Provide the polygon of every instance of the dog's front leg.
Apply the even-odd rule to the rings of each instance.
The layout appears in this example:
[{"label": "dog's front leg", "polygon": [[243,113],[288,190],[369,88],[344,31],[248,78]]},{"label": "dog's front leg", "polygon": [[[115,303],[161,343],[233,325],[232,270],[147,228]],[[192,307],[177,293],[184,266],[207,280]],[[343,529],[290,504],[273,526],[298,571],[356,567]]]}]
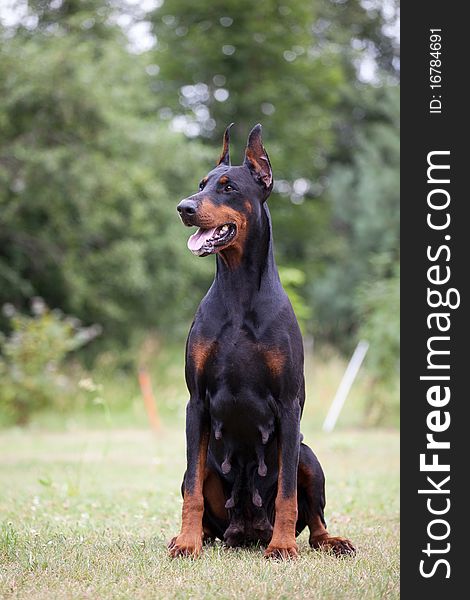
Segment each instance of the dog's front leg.
[{"label": "dog's front leg", "polygon": [[273,535],[269,545],[265,552],[266,558],[280,558],[284,559],[297,557],[298,551],[296,540],[296,525],[298,512],[297,499],[297,475],[300,445],[300,407],[297,401],[293,405],[282,409],[279,418],[278,462],[279,466],[278,485],[275,507],[275,517]]},{"label": "dog's front leg", "polygon": [[187,467],[184,483],[183,495],[182,524],[180,534],[171,540],[169,548],[171,557],[184,556],[198,556],[202,548],[203,529],[202,522],[204,509],[203,486],[209,436],[208,420],[201,401],[196,397],[191,397],[187,406],[186,417]]}]

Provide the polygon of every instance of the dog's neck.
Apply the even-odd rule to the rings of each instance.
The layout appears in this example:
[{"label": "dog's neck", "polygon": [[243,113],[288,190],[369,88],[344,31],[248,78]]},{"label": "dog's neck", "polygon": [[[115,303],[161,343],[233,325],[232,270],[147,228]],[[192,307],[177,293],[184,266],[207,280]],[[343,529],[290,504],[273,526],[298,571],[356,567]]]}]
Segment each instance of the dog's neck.
[{"label": "dog's neck", "polygon": [[274,257],[271,219],[267,205],[263,203],[260,220],[250,224],[249,232],[245,241],[242,254],[238,262],[234,264],[233,258],[228,253],[217,255],[216,262],[216,272],[215,283],[222,293],[230,295],[234,303],[246,302],[261,292],[280,284],[277,268]]}]

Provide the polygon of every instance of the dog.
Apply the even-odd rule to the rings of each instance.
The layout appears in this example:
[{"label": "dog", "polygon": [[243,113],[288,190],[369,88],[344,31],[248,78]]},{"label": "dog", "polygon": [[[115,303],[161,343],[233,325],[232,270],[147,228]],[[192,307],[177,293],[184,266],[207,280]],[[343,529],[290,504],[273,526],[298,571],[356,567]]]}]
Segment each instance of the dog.
[{"label": "dog", "polygon": [[303,344],[298,324],[290,302],[281,284],[274,257],[271,221],[266,201],[273,188],[272,167],[262,141],[260,123],[250,131],[242,166],[231,166],[229,148],[231,124],[225,131],[222,153],[216,166],[200,183],[198,192],[180,202],[177,208],[184,225],[199,228],[188,240],[189,251],[200,257],[216,254],[216,274],[212,285],[198,308],[187,339],[185,377],[190,396],[186,414],[187,465],[182,486],[183,503],[181,532],[168,543],[170,556],[199,556],[204,540],[222,539],[229,548],[260,543],[265,546],[265,557],[286,559],[298,557],[296,536],[308,526],[310,547],[328,549],[338,555],[355,553],[354,546],[348,539],[328,535],[324,517],[325,497],[324,476],[320,463],[310,448],[302,442],[300,423],[305,397]]}]

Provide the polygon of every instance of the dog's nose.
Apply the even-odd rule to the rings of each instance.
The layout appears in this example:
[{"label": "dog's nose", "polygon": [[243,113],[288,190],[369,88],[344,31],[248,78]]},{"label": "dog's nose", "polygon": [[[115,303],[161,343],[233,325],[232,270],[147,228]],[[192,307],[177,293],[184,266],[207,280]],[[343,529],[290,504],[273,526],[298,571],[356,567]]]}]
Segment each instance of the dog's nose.
[{"label": "dog's nose", "polygon": [[197,209],[197,202],[191,199],[184,199],[178,204],[177,209],[181,216],[190,216],[195,214]]}]

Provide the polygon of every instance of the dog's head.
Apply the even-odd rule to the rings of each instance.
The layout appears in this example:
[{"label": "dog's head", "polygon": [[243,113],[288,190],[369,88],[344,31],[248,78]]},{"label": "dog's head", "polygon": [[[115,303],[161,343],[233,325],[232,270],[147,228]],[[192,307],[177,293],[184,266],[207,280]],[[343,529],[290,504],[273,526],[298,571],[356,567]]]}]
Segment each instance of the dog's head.
[{"label": "dog's head", "polygon": [[248,138],[243,164],[239,166],[231,166],[229,145],[230,139],[230,129],[233,124],[225,130],[222,153],[216,167],[201,180],[198,192],[183,200],[178,204],[177,209],[185,226],[195,226],[199,229],[188,239],[188,247],[196,256],[203,256],[231,249],[241,256],[250,225],[261,216],[262,206],[273,188],[273,179],[271,166],[268,155],[262,144],[261,125],[257,124],[251,131]]}]

